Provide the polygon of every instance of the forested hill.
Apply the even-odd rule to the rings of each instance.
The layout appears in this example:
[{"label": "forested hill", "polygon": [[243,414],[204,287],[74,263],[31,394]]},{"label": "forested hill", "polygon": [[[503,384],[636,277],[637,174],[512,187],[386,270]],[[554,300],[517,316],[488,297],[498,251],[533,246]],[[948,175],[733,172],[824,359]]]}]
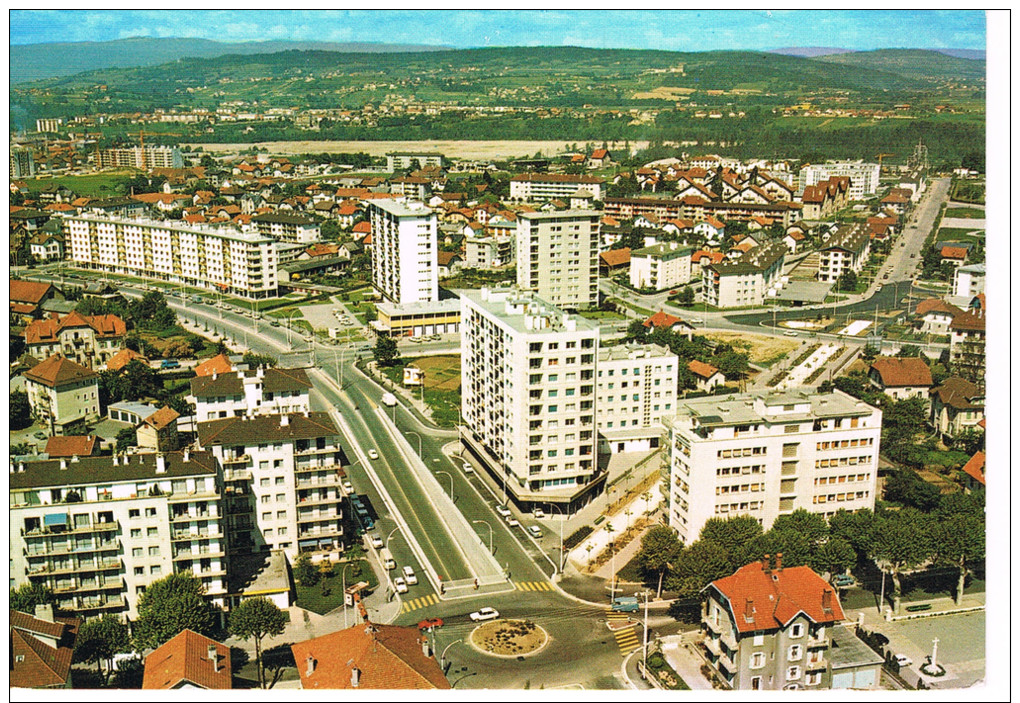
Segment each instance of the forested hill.
[{"label": "forested hill", "polygon": [[841,53],[813,57],[817,61],[856,67],[870,71],[875,70],[892,73],[906,77],[941,82],[949,80],[968,81],[984,80],[986,72],[986,64],[984,60],[954,56],[935,51],[902,49],[886,49],[873,51]]}]

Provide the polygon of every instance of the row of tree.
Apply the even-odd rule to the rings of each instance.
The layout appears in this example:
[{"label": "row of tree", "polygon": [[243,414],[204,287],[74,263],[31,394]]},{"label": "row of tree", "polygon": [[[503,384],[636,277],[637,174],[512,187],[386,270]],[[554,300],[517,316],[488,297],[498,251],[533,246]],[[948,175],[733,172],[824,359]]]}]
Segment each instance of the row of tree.
[{"label": "row of tree", "polygon": [[724,343],[713,344],[706,338],[694,335],[690,340],[684,335],[665,328],[658,328],[651,330],[643,324],[644,320],[634,320],[627,329],[626,340],[641,343],[649,343],[664,346],[679,357],[678,385],[680,390],[693,389],[697,387],[697,378],[688,370],[688,363],[693,360],[704,362],[716,367],[726,376],[727,380],[740,380],[749,370],[749,355],[745,352],[737,351],[732,345]]}]

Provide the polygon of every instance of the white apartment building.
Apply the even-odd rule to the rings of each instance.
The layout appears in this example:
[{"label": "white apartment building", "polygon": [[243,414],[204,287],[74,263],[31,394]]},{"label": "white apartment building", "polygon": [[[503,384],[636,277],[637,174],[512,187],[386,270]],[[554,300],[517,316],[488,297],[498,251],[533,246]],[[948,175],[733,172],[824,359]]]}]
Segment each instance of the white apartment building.
[{"label": "white apartment building", "polygon": [[53,589],[59,608],[87,617],[119,612],[136,617],[138,598],[149,583],[175,572],[191,572],[202,581],[211,602],[222,607],[226,591],[227,549],[219,483],[219,465],[211,453],[188,451],[88,457],[12,464],[10,475],[10,577],[12,587],[33,582]]},{"label": "white apartment building", "polygon": [[11,148],[9,156],[9,163],[10,167],[9,176],[12,180],[33,177],[36,172],[33,154],[31,149],[21,148]]},{"label": "white apartment building", "polygon": [[442,166],[444,158],[443,154],[435,152],[386,152],[387,164],[387,171],[391,172],[413,168],[423,168],[429,166]]},{"label": "white apartment building", "polygon": [[518,213],[516,234],[517,284],[520,289],[535,291],[539,297],[559,307],[576,310],[596,305],[598,301],[599,235],[601,212],[592,210],[569,210],[563,211]]},{"label": "white apartment building", "polygon": [[256,215],[251,220],[255,225],[259,234],[270,237],[278,242],[286,242],[304,244],[316,242],[321,239],[321,227],[319,223],[306,216],[281,211]]},{"label": "white apartment building", "polygon": [[531,507],[555,503],[566,509],[578,504],[605,476],[598,474],[595,410],[595,376],[599,338],[598,326],[584,318],[566,313],[531,293],[512,289],[484,289],[459,291],[462,303],[462,438],[467,450],[475,454],[503,486],[508,496]]},{"label": "white apartment building", "polygon": [[866,163],[861,160],[856,161],[830,162],[805,166],[799,172],[799,190],[803,191],[806,186],[813,186],[832,177],[847,177],[851,180],[848,195],[850,200],[863,200],[876,194],[879,186],[880,166],[875,163]]},{"label": "white apartment building", "polygon": [[751,249],[735,261],[702,266],[703,298],[705,303],[720,308],[733,307],[756,306],[761,305],[781,287],[781,276],[787,248],[780,240]]},{"label": "white apartment building", "polygon": [[327,556],[334,560],[343,547],[342,477],[339,431],[327,412],[312,412],[272,415],[253,415],[198,422],[198,445],[212,453],[222,465],[228,530],[231,536],[231,550],[237,553],[282,550],[293,560],[299,552],[312,552],[317,557]]},{"label": "white apartment building", "polygon": [[685,285],[691,281],[691,260],[693,248],[674,242],[664,242],[632,251],[630,263],[630,284],[637,289],[648,288],[663,290]]},{"label": "white apartment building", "polygon": [[254,233],[244,233],[229,227],[217,228],[189,225],[180,222],[106,216],[101,214],[84,214],[64,217],[71,249],[71,259],[80,267],[146,277],[215,290],[235,296],[256,299],[276,297],[278,285],[278,263],[272,238]]},{"label": "white apartment building", "polygon": [[249,370],[240,370],[195,377],[190,381],[190,393],[186,400],[196,406],[195,416],[199,422],[232,417],[306,412],[310,411],[309,396],[311,384],[304,369],[259,368]]},{"label": "white apartment building", "polygon": [[148,146],[144,147],[112,148],[99,151],[96,155],[96,165],[97,169],[108,168],[122,168],[126,167],[140,169],[171,168],[179,169],[185,166],[180,148],[163,146]]},{"label": "white apartment building", "polygon": [[985,287],[986,265],[982,263],[959,266],[954,272],[953,293],[953,297],[960,297],[969,298],[984,293]]},{"label": "white apartment building", "polygon": [[491,269],[511,264],[515,261],[514,244],[514,236],[496,236],[468,237],[464,240],[465,244],[464,267],[475,269]]},{"label": "white apartment building", "polygon": [[607,452],[647,451],[658,447],[665,430],[661,422],[662,415],[673,415],[677,396],[679,364],[678,357],[665,347],[653,344],[631,344],[601,348],[598,354],[596,408],[596,422],[600,437],[600,448]]},{"label": "white apartment building", "polygon": [[841,225],[829,238],[819,252],[818,281],[834,283],[846,272],[860,273],[869,259],[871,240],[868,226],[862,222],[854,225]]},{"label": "white apartment building", "polygon": [[36,132],[47,132],[54,133],[59,132],[64,121],[63,118],[42,118],[36,120]]},{"label": "white apartment building", "polygon": [[514,176],[510,182],[510,200],[534,202],[555,199],[569,199],[577,196],[579,189],[586,191],[591,195],[593,201],[602,201],[604,178],[587,175],[540,173],[530,173]]},{"label": "white apartment building", "polygon": [[669,523],[686,544],[695,541],[708,518],[753,515],[767,531],[777,517],[800,508],[829,517],[841,508],[852,510],[874,507],[882,411],[837,390],[823,395],[803,389],[778,392],[761,392],[683,400],[670,424],[670,474]]},{"label": "white apartment building", "polygon": [[373,286],[390,301],[400,304],[434,301],[438,299],[438,250],[437,239],[438,227],[436,214],[424,204],[419,202],[402,203],[386,200],[372,201],[369,210],[372,239],[371,259]]},{"label": "white apartment building", "polygon": [[64,435],[72,426],[99,419],[99,374],[64,357],[53,355],[24,372],[26,394],[34,416],[47,425],[51,435]]}]

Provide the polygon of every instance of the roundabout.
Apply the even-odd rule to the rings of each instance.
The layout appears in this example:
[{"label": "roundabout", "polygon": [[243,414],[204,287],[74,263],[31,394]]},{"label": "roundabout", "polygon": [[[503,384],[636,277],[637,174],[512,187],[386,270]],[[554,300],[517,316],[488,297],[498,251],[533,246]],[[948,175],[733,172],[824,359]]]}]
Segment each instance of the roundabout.
[{"label": "roundabout", "polygon": [[533,654],[543,649],[550,640],[548,633],[541,627],[530,621],[526,620],[502,619],[483,624],[473,630],[469,639],[471,645],[478,650],[491,656],[514,658]]}]

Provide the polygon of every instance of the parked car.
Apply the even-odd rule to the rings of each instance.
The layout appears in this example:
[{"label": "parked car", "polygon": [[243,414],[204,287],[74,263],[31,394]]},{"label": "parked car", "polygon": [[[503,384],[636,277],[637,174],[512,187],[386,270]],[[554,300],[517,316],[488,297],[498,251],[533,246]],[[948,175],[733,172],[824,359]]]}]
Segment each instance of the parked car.
[{"label": "parked car", "polygon": [[349,494],[353,492],[353,486],[349,480],[344,480],[342,484],[344,491]]},{"label": "parked car", "polygon": [[179,368],[180,364],[178,360],[174,359],[164,359],[161,363],[161,368],[166,369]]},{"label": "parked car", "polygon": [[378,453],[373,449],[368,450],[368,455],[370,459],[375,460],[379,458],[379,457]]},{"label": "parked car", "polygon": [[384,542],[380,536],[376,534],[372,534],[368,537],[373,548],[380,549],[384,546]]},{"label": "parked car", "polygon": [[797,332],[790,330],[792,331],[787,331],[783,333],[785,337],[786,336],[797,336]]},{"label": "parked car", "polygon": [[512,515],[505,516],[505,520],[510,527],[515,527],[520,525],[519,521]]},{"label": "parked car", "polygon": [[704,319],[700,318],[692,318],[692,319],[688,321],[692,324],[700,324],[704,323]]},{"label": "parked car", "polygon": [[408,585],[413,585],[417,584],[418,580],[411,566],[405,566],[401,569]]},{"label": "parked car", "polygon": [[430,618],[423,620],[418,623],[418,627],[420,631],[435,629],[443,626],[444,622],[442,618]]},{"label": "parked car", "polygon": [[42,439],[47,439],[48,435],[44,432],[40,431],[35,433],[34,434],[33,436],[37,439],[44,440]]},{"label": "parked car", "polygon": [[528,533],[533,537],[537,539],[543,536],[542,530],[538,526],[532,525],[527,528]]},{"label": "parked car", "polygon": [[533,511],[533,515],[536,519],[540,519],[546,517],[546,515],[543,510],[539,507],[535,507]]},{"label": "parked car", "polygon": [[396,577],[393,581],[394,586],[395,590],[399,593],[408,593],[408,587],[405,581],[402,577]]},{"label": "parked car", "polygon": [[909,667],[913,663],[912,659],[903,654],[895,654],[894,659],[900,668],[904,668]]},{"label": "parked car", "polygon": [[479,622],[495,619],[499,618],[499,613],[493,608],[489,607],[485,607],[477,611],[470,614],[469,617],[472,621]]},{"label": "parked car", "polygon": [[463,470],[465,474],[473,474],[474,470],[471,464],[467,462],[465,462],[462,467]]},{"label": "parked car", "polygon": [[511,511],[507,506],[498,504],[495,507],[496,513],[503,517],[511,516]]},{"label": "parked car", "polygon": [[855,579],[851,576],[846,574],[837,574],[833,580],[833,584],[839,587],[847,587],[853,585]]}]

